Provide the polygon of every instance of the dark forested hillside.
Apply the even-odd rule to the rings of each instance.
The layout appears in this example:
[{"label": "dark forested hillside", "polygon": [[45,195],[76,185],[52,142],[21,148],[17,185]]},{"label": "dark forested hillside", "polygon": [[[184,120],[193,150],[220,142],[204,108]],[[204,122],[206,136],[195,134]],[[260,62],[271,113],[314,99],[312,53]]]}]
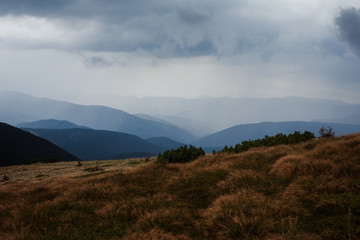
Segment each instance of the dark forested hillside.
[{"label": "dark forested hillside", "polygon": [[74,161],[78,160],[77,158],[50,142],[34,135],[12,126],[4,123],[0,123],[0,166],[5,166],[21,164],[25,164],[30,162],[39,161],[43,161],[47,159],[51,159],[53,161]]}]

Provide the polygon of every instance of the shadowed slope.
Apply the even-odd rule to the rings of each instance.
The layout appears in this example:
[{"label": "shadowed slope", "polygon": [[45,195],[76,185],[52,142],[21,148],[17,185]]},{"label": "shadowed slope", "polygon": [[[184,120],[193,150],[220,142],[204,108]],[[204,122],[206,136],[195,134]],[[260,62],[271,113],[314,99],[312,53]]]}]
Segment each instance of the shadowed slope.
[{"label": "shadowed slope", "polygon": [[74,161],[78,160],[77,158],[55,145],[46,140],[29,133],[16,128],[4,123],[0,123],[0,166],[6,166],[20,164],[25,164],[31,161],[41,160],[46,159],[53,159],[59,161]]},{"label": "shadowed slope", "polygon": [[154,145],[134,135],[110,131],[86,129],[25,129],[28,131],[36,135],[48,140],[64,149],[83,160],[95,160],[110,159],[130,157],[149,156],[156,155],[166,149],[155,145]]}]

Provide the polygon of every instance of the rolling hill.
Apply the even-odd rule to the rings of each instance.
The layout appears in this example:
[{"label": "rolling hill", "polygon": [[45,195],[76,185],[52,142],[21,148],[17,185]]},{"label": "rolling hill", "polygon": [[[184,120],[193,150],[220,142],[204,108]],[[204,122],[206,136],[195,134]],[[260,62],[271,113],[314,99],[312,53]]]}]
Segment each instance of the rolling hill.
[{"label": "rolling hill", "polygon": [[136,136],[124,133],[102,130],[82,129],[23,129],[29,132],[45,139],[68,151],[72,154],[83,160],[97,160],[121,158],[135,157],[152,156],[158,154],[166,149],[152,144]]},{"label": "rolling hill", "polygon": [[271,136],[275,135],[279,133],[287,134],[292,133],[295,131],[309,131],[317,135],[320,128],[323,126],[325,127],[330,126],[334,129],[336,135],[338,136],[346,134],[360,132],[360,125],[343,124],[335,123],[307,122],[296,121],[292,122],[266,122],[250,124],[245,124],[237,125],[232,127],[212,134],[196,141],[193,144],[197,146],[208,147],[222,147],[226,145],[232,146],[245,140],[251,140],[255,139],[262,138],[266,135]]},{"label": "rolling hill", "polygon": [[0,120],[14,125],[24,122],[30,122],[45,119],[60,119],[69,121],[77,125],[89,127],[95,129],[123,132],[136,135],[142,138],[159,137],[167,137],[178,141],[187,143],[195,140],[195,137],[187,131],[174,125],[162,123],[158,121],[149,120],[137,117],[123,111],[103,106],[88,106],[53,100],[49,99],[37,98],[24,94],[13,92],[0,92]]},{"label": "rolling hill", "polygon": [[12,126],[4,123],[0,123],[0,166],[6,166],[24,164],[34,161],[49,159],[52,159],[58,161],[75,161],[79,159],[72,155],[50,142],[34,135]]},{"label": "rolling hill", "polygon": [[[168,240],[226,240],[230,239],[303,240],[333,240],[360,239],[360,185],[360,133],[339,137],[314,139],[300,144],[253,148],[241,153],[223,153],[209,154],[186,164],[158,164],[151,159],[147,161],[139,159],[124,161],[87,162],[78,168],[74,163],[55,164],[46,164],[46,176],[36,177],[40,169],[17,167],[0,168],[0,175],[9,176],[6,180],[0,181],[0,238],[25,240],[34,239],[119,240],[147,240],[151,239]],[[95,173],[89,174],[89,169],[96,169]]]}]

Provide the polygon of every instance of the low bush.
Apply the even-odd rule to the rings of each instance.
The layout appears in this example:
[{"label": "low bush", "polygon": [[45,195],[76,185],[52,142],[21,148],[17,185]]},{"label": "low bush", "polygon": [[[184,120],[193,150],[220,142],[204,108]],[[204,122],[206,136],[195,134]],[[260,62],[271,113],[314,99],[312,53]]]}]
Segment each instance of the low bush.
[{"label": "low bush", "polygon": [[323,125],[319,131],[320,136],[323,137],[327,138],[329,137],[333,137],[335,136],[335,132],[334,132],[332,127],[328,126],[327,127],[326,129]]},{"label": "low bush", "polygon": [[201,156],[205,155],[205,153],[201,147],[197,148],[191,145],[188,148],[186,145],[178,148],[174,150],[175,149],[168,150],[163,153],[164,154],[159,154],[157,157],[157,162],[160,163],[184,163],[192,161]]}]

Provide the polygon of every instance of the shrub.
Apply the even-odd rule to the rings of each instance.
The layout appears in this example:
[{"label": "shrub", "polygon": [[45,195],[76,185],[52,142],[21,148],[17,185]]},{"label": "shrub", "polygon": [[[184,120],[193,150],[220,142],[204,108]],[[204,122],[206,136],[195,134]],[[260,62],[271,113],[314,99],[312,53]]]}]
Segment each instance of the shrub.
[{"label": "shrub", "polygon": [[333,137],[335,136],[335,132],[334,132],[332,127],[328,126],[327,127],[326,129],[323,125],[319,131],[320,137]]},{"label": "shrub", "polygon": [[205,153],[201,147],[197,148],[191,145],[188,147],[185,145],[173,150],[175,149],[168,150],[163,153],[164,154],[159,154],[157,157],[157,162],[160,163],[184,163],[192,161],[201,156],[205,155]]}]

